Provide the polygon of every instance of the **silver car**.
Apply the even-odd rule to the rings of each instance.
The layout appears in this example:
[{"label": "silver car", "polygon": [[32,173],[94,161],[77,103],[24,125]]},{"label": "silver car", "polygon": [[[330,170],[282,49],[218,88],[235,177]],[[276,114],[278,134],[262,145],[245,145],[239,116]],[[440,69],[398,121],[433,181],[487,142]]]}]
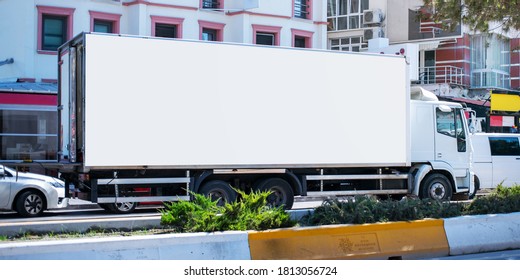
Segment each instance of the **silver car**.
[{"label": "silver car", "polygon": [[22,172],[0,165],[0,210],[13,210],[25,217],[33,217],[40,216],[45,210],[63,208],[68,206],[68,198],[65,198],[65,190],[63,181],[52,177],[26,172]]}]

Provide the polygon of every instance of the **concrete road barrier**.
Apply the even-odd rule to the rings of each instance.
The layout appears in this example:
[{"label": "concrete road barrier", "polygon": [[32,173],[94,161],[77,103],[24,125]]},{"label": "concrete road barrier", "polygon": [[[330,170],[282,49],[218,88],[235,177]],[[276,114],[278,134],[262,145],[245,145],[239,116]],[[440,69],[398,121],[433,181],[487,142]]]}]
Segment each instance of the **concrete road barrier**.
[{"label": "concrete road barrier", "polygon": [[0,243],[0,259],[21,260],[39,260],[43,259],[52,260],[157,260],[238,260],[251,259],[248,244],[248,232],[224,232],[220,233],[167,234],[163,235],[97,238],[91,238],[71,239],[55,241],[19,242],[6,242]]},{"label": "concrete road barrier", "polygon": [[252,259],[368,259],[412,259],[432,257],[448,256],[449,249],[442,220],[425,220],[421,221],[384,223],[357,225],[327,226],[307,228],[297,228],[273,230],[249,233],[249,243]]},{"label": "concrete road barrier", "polygon": [[450,255],[458,255],[497,251],[520,248],[520,213],[513,213],[509,214],[480,215],[472,216],[467,216],[445,219],[445,229],[450,249]]},{"label": "concrete road barrier", "polygon": [[81,259],[96,260],[114,260],[118,259],[135,260],[141,259],[162,260],[180,259],[185,260],[229,260],[336,259],[422,259],[514,249],[520,248],[520,213],[491,215],[468,216],[446,219],[354,225],[336,225],[316,227],[300,227],[254,232],[226,232],[117,237],[68,239],[51,241],[0,242],[0,259],[16,259],[35,260],[41,259],[60,260],[77,260]]}]

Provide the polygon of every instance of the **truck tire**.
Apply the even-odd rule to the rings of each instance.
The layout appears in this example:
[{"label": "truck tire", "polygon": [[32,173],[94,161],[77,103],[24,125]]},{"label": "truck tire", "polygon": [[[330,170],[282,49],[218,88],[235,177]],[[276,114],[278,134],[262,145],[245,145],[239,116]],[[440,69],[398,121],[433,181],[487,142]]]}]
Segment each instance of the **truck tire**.
[{"label": "truck tire", "polygon": [[99,205],[110,212],[117,214],[128,214],[133,212],[136,208],[138,203],[136,202],[123,202],[119,203],[110,203],[104,204],[104,206]]},{"label": "truck tire", "polygon": [[474,176],[474,192],[470,193],[468,198],[471,199],[475,198],[476,194],[480,188],[480,181],[478,177],[476,176]]},{"label": "truck tire", "polygon": [[294,201],[294,193],[292,189],[290,184],[285,180],[280,178],[271,178],[263,181],[259,183],[257,189],[261,191],[272,191],[268,198],[268,204],[273,205],[271,206],[278,207],[283,206],[287,210],[291,209],[293,205]]},{"label": "truck tire", "polygon": [[226,182],[221,180],[213,180],[206,183],[200,188],[199,193],[211,198],[213,201],[217,201],[217,205],[222,206],[226,203],[234,202],[237,198],[237,194],[235,190]]},{"label": "truck tire", "polygon": [[448,178],[441,174],[437,173],[433,173],[426,176],[422,183],[421,182],[420,197],[421,199],[425,199],[446,200],[448,201],[451,200],[452,194],[452,185]]},{"label": "truck tire", "polygon": [[45,198],[42,194],[36,191],[30,190],[21,194],[16,200],[15,209],[17,213],[24,217],[34,217],[41,216],[45,208],[46,203]]},{"label": "truck tire", "polygon": [[110,212],[111,211],[108,203],[100,203],[97,205],[106,211]]}]

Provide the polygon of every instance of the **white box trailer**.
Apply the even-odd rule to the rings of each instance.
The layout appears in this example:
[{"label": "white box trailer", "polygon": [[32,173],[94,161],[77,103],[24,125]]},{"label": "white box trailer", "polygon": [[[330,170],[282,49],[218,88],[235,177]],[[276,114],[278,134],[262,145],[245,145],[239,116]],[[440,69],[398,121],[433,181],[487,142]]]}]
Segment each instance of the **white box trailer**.
[{"label": "white box trailer", "polygon": [[[85,192],[90,200],[106,206],[114,204],[133,209],[137,202],[171,200],[190,198],[184,188],[232,201],[237,196],[232,188],[273,190],[276,203],[291,208],[294,195],[308,195],[317,191],[333,194],[419,194],[419,183],[411,172],[419,168],[412,160],[410,93],[406,61],[403,57],[289,48],[88,33],[82,33],[59,49],[60,153],[62,176]],[[456,179],[454,168],[445,173],[454,192],[469,191],[469,180]],[[459,109],[460,105],[448,104],[443,106]],[[423,168],[420,175],[424,178],[429,171]],[[463,170],[470,176],[467,165]],[[433,166],[426,160],[423,165]]]}]

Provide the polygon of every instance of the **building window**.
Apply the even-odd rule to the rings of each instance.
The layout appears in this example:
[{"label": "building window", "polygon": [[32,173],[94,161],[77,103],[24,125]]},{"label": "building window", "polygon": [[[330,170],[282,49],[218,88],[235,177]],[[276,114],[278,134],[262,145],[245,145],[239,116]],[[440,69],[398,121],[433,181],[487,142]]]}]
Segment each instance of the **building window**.
[{"label": "building window", "polygon": [[94,32],[108,33],[112,33],[113,31],[113,22],[100,20],[94,20],[94,24],[93,29]]},{"label": "building window", "polygon": [[299,36],[295,36],[294,39],[294,47],[301,48],[307,48],[306,42],[307,40],[307,38]]},{"label": "building window", "polygon": [[502,38],[495,34],[485,34],[481,35],[476,35],[471,37],[471,44],[470,48],[471,52],[471,86],[474,88],[493,88],[510,89],[510,44],[509,39]]},{"label": "building window", "polygon": [[[422,84],[432,84],[436,83],[436,76],[438,69],[436,66],[436,50],[425,50],[419,52],[419,79]],[[440,71],[439,74],[443,74]]]},{"label": "building window", "polygon": [[200,5],[201,8],[204,9],[222,9],[224,5],[223,6],[223,1],[225,0],[201,0]]},{"label": "building window", "polygon": [[185,19],[179,18],[174,18],[158,16],[151,16],[152,25],[152,29],[151,34],[156,37],[175,38],[182,38],[182,24]]},{"label": "building window", "polygon": [[200,32],[199,38],[200,40],[209,41],[223,41],[223,32],[225,24],[218,23],[199,20],[199,34]]},{"label": "building window", "polygon": [[121,14],[115,14],[105,13],[93,11],[89,11],[90,15],[90,23],[91,25],[90,30],[94,32],[109,33],[120,33],[120,22]]},{"label": "building window", "polygon": [[256,44],[261,45],[275,45],[275,36],[277,36],[273,33],[257,32],[256,35]]},{"label": "building window", "polygon": [[45,50],[51,50],[49,51],[55,50],[64,43],[66,42],[67,38],[67,25],[66,23],[67,19],[65,16],[43,15],[43,26],[42,49]]},{"label": "building window", "polygon": [[203,28],[202,35],[202,40],[207,41],[217,41],[217,30],[213,29],[205,28]]},{"label": "building window", "polygon": [[363,11],[369,9],[369,0],[327,0],[327,7],[328,31],[333,31],[353,29],[358,29],[363,27]]},{"label": "building window", "polygon": [[294,47],[301,48],[312,48],[312,38],[313,32],[301,30],[293,29],[291,29],[292,36],[293,40],[292,46]]},{"label": "building window", "polygon": [[153,35],[157,37],[172,38],[178,38],[177,31],[177,25],[165,24],[157,23],[155,26],[155,35]]},{"label": "building window", "polygon": [[279,46],[280,44],[280,40],[279,36],[281,29],[281,27],[268,26],[260,25],[253,25],[253,44],[264,45],[274,45]]},{"label": "building window", "polygon": [[358,52],[362,49],[368,47],[367,43],[363,43],[362,37],[346,37],[344,38],[340,38],[330,39],[329,42],[329,47],[331,50],[346,51]]},{"label": "building window", "polygon": [[312,8],[312,0],[294,0],[293,4],[294,6],[294,17],[297,18],[308,19],[312,19],[312,12],[311,14]]},{"label": "building window", "polygon": [[30,109],[29,107],[22,108],[8,108],[0,109],[0,127],[1,161],[35,160],[41,161],[50,160],[57,160],[58,137],[57,130],[58,125],[57,120],[57,115],[55,107],[45,108],[41,106],[34,110]]},{"label": "building window", "polygon": [[70,8],[61,8],[45,6],[37,6],[38,14],[38,36],[37,40],[38,44],[37,48],[37,52],[41,54],[56,54],[57,48],[68,40],[72,38],[73,34],[72,26],[74,9]]}]

